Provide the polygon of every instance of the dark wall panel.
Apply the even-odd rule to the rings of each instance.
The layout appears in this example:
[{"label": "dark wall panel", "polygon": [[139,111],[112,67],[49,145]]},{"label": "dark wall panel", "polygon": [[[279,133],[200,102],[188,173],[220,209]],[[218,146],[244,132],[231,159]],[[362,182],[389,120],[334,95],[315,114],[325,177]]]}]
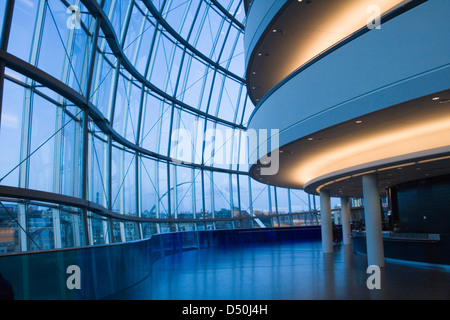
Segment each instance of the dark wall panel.
[{"label": "dark wall panel", "polygon": [[403,184],[397,186],[398,216],[401,232],[441,233],[450,233],[450,176],[443,176],[441,177],[416,181]]}]

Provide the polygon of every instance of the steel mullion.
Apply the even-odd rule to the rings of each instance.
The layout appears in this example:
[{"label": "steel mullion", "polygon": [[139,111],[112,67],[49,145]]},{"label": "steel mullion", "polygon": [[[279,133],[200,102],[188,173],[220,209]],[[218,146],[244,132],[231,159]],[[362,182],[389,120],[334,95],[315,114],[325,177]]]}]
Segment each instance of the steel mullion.
[{"label": "steel mullion", "polygon": [[[4,15],[3,21],[2,32],[0,36],[0,49],[6,51],[7,51],[7,48],[9,40],[10,32],[12,22],[14,7],[14,0],[7,0]],[[5,66],[5,62],[2,60],[0,60],[0,130],[1,128],[1,120],[2,112],[3,98],[4,86]]]},{"label": "steel mullion", "polygon": [[[79,208],[85,208],[95,214],[106,217],[111,217],[123,221],[163,223],[168,222],[198,222],[202,220],[194,219],[168,219],[125,216],[107,209],[103,206],[94,202],[84,200],[79,198],[48,192],[0,185],[0,197],[5,197],[12,201],[11,199],[16,199],[20,202],[25,201],[43,202],[47,203],[46,206],[50,203],[54,205],[62,205]],[[207,222],[224,221],[249,220],[258,219],[257,215],[252,217],[222,218],[210,218],[206,219]],[[293,213],[281,214],[284,217],[299,215],[298,211]],[[280,215],[275,214],[271,214],[263,218],[275,218]],[[312,211],[302,212],[302,214],[315,214],[320,211]],[[332,209],[332,211],[338,211],[341,209]]]},{"label": "steel mullion", "polygon": [[[124,54],[120,46],[111,24],[109,20],[103,21],[101,27],[112,50],[118,59],[120,58],[120,64],[133,76],[144,85],[164,98],[182,107],[197,113],[207,118],[210,118],[229,126],[234,127],[243,127],[241,126],[219,118],[212,116],[184,103],[173,97],[148,81],[148,80],[139,73]],[[80,0],[96,15],[104,16],[105,14],[97,4],[91,0]],[[198,56],[212,65],[217,69],[221,70],[224,74],[228,74],[225,68],[222,67],[211,61],[210,61],[200,53],[193,51]],[[177,39],[181,44],[185,44],[184,39]],[[237,78],[238,82],[245,83],[244,79]],[[234,74],[229,74],[231,77],[238,77]],[[192,46],[189,44],[187,44],[190,51]],[[159,21],[160,23],[164,23],[166,21]],[[167,30],[166,26],[162,26]]]},{"label": "steel mullion", "polygon": [[[147,0],[142,0],[144,4],[152,14],[155,19],[159,21],[166,31],[186,48],[187,48],[195,54],[207,62],[231,77],[232,77],[241,82],[245,82],[245,79],[242,78],[229,71],[210,59],[202,53],[178,34],[164,19],[161,15],[156,9],[151,1]],[[203,26],[204,19],[200,26]],[[81,0],[84,1],[93,1],[91,0]],[[205,10],[205,15],[207,12]]]},{"label": "steel mullion", "polygon": [[[78,93],[65,84],[33,66],[5,52],[0,50],[0,58],[5,60],[6,66],[29,77],[42,83],[49,88],[62,95],[75,104],[81,106],[88,108],[90,116],[100,130],[107,135],[111,135],[114,141],[132,150],[137,150],[141,153],[157,159],[163,160],[171,162],[171,158],[140,147],[132,143],[121,136],[112,128],[112,124],[102,115],[98,109]],[[230,172],[230,170],[208,166],[189,163],[188,165],[199,168],[203,168],[214,171],[226,172]],[[248,174],[245,172],[237,172],[243,174]]]}]

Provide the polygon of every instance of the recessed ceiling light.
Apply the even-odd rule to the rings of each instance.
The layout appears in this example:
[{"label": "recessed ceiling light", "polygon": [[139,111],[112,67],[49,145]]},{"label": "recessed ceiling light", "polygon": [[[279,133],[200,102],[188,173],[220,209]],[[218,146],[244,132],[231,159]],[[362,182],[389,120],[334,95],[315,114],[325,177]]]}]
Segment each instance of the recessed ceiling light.
[{"label": "recessed ceiling light", "polygon": [[433,101],[437,101],[440,100],[440,97],[436,97],[432,98]]},{"label": "recessed ceiling light", "polygon": [[360,120],[355,121],[356,124],[360,124],[364,121]]},{"label": "recessed ceiling light", "polygon": [[307,139],[309,140],[307,141],[313,141],[315,139],[311,137]]},{"label": "recessed ceiling light", "polygon": [[277,29],[273,29],[272,32],[275,33],[277,32]]},{"label": "recessed ceiling light", "polygon": [[262,53],[258,53],[258,56],[262,56]]}]

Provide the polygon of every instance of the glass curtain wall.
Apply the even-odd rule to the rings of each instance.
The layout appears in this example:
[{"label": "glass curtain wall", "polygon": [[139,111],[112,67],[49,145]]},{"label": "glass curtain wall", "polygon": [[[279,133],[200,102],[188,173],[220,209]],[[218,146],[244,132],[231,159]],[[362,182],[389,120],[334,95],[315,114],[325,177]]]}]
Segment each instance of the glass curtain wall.
[{"label": "glass curtain wall", "polygon": [[293,226],[295,216],[278,218],[273,215],[312,210],[304,192],[266,186],[248,178],[249,164],[239,160],[247,153],[243,141],[248,120],[254,108],[246,94],[243,37],[246,16],[243,0],[5,0],[0,2],[0,86],[1,90],[0,129],[0,253],[49,249],[137,240],[162,232],[234,228]]}]

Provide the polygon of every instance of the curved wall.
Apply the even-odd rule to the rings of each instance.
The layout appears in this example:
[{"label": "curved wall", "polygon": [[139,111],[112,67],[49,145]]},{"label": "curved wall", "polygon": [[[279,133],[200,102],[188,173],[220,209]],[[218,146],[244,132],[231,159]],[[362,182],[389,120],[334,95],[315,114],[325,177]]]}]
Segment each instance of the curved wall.
[{"label": "curved wall", "polygon": [[446,14],[450,8],[450,3],[440,0],[430,0],[382,24],[380,30],[374,29],[353,40],[324,57],[307,68],[294,73],[263,98],[251,118],[248,128],[257,129],[280,129],[280,147],[322,129],[407,101],[444,90],[449,88],[450,70],[450,43],[444,40],[450,38],[450,22]]},{"label": "curved wall", "polygon": [[[20,252],[130,241],[147,238],[153,234],[171,231],[232,228],[242,227],[234,218],[293,212],[289,199],[290,190],[275,190],[251,180],[248,174],[248,163],[233,160],[246,152],[238,143],[254,107],[248,98],[245,81],[243,45],[245,14],[242,0],[223,5],[217,1],[154,1],[80,0],[72,7],[66,0],[7,1],[0,2],[0,151],[0,227],[13,238],[0,244],[0,253]],[[279,192],[278,205],[269,198]],[[266,226],[257,219],[256,227]]]}]

